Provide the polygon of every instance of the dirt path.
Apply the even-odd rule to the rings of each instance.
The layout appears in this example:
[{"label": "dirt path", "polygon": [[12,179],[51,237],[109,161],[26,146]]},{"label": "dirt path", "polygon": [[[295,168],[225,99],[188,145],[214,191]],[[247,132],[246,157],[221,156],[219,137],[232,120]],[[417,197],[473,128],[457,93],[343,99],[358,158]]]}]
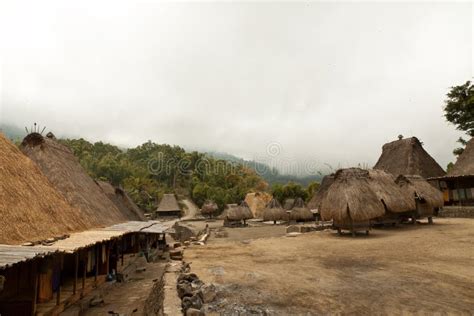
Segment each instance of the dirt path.
[{"label": "dirt path", "polygon": [[[185,260],[192,263],[192,271],[205,281],[217,284],[220,290],[220,298],[214,308],[215,312],[227,314],[243,308],[280,315],[349,314],[434,314],[442,312],[458,314],[471,314],[474,310],[474,219],[438,219],[434,225],[403,226],[399,228],[373,231],[373,235],[360,237],[338,236],[332,232],[316,232],[293,237],[268,237],[243,242],[239,240],[212,242],[203,247],[191,247],[185,251]],[[231,235],[248,239],[253,233],[245,234],[244,227],[240,232]],[[275,234],[281,233],[275,228]]]},{"label": "dirt path", "polygon": [[196,216],[199,211],[199,209],[191,200],[187,199],[182,200],[182,201],[185,205],[186,206],[185,215],[186,216],[182,217],[182,220],[192,219],[196,217]]}]

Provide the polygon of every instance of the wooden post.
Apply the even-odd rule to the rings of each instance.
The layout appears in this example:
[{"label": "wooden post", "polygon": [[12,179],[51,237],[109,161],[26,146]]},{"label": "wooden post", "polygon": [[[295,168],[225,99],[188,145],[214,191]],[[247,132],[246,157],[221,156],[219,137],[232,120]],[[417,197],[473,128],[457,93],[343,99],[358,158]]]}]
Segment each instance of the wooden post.
[{"label": "wooden post", "polygon": [[106,245],[106,275],[110,274],[109,273],[110,267],[110,245],[108,242]]},{"label": "wooden post", "polygon": [[60,305],[61,295],[61,287],[62,277],[61,279],[62,271],[62,264],[63,256],[61,253],[59,256],[59,282],[57,291],[56,304],[57,306]]},{"label": "wooden post", "polygon": [[73,295],[75,295],[77,291],[77,286],[78,272],[79,256],[79,252],[76,252],[75,255],[74,275],[73,291]]},{"label": "wooden post", "polygon": [[125,240],[123,236],[122,241],[122,247],[121,251],[122,249],[121,258],[121,265],[123,268],[124,262],[124,258],[125,244]]},{"label": "wooden post", "polygon": [[95,247],[96,256],[95,254],[95,273],[94,280],[97,285],[98,274],[99,272],[99,248],[97,244]]},{"label": "wooden post", "polygon": [[84,294],[85,290],[85,285],[87,269],[88,257],[88,252],[86,248],[85,250],[84,263],[83,268],[82,283],[82,287],[81,298]]},{"label": "wooden post", "polygon": [[34,289],[32,309],[32,315],[36,315],[37,304],[38,288],[39,284],[39,280],[38,265],[37,261],[34,261],[33,265],[34,275]]}]

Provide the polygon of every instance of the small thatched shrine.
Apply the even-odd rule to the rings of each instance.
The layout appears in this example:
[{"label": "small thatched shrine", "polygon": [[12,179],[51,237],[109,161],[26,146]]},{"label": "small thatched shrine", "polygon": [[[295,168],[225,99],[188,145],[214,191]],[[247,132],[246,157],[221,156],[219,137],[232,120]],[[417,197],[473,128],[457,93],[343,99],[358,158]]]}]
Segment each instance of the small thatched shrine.
[{"label": "small thatched shrine", "polygon": [[128,195],[122,188],[115,187],[108,182],[99,180],[97,183],[102,190],[109,198],[122,213],[127,219],[137,221],[142,221],[146,220],[144,213],[133,201]]},{"label": "small thatched shrine", "polygon": [[176,198],[175,194],[164,194],[162,198],[156,211],[156,216],[159,217],[180,217],[181,215],[181,209]]},{"label": "small thatched shrine", "polygon": [[91,224],[90,228],[111,225],[129,220],[114,204],[97,185],[95,181],[91,178],[68,147],[58,142],[51,133],[49,137],[44,137],[38,133],[31,133],[25,137],[20,147],[21,151],[38,165],[39,168],[52,184],[66,199],[71,205],[81,210],[84,216]]},{"label": "small thatched shrine", "polygon": [[41,240],[83,230],[90,225],[81,211],[71,206],[66,200],[54,187],[33,161],[21,153],[17,147],[0,134],[0,180],[0,235],[0,244],[20,244],[24,242]]},{"label": "small thatched shrine", "polygon": [[304,202],[302,198],[298,197],[295,201],[293,208],[290,213],[289,216],[290,221],[302,222],[315,220],[312,212],[306,207]]},{"label": "small thatched shrine", "polygon": [[237,227],[246,226],[246,220],[254,218],[252,213],[250,209],[244,200],[240,205],[234,204],[229,204],[223,212],[222,217],[224,220],[224,226],[231,227]]},{"label": "small thatched shrine", "polygon": [[218,209],[218,206],[214,201],[208,200],[206,201],[205,201],[201,208],[201,214],[204,215],[208,215],[211,219],[212,215],[216,213]]},{"label": "small thatched shrine", "polygon": [[286,211],[282,208],[280,203],[274,197],[267,205],[263,212],[263,220],[266,221],[273,221],[275,225],[277,221],[288,221],[289,217]]},{"label": "small thatched shrine", "polygon": [[400,139],[386,144],[383,146],[381,155],[374,167],[374,169],[383,170],[394,175],[396,177],[399,175],[418,175],[424,178],[437,177],[445,175],[445,172],[441,166],[426,152],[421,143],[416,137],[407,138],[403,139],[401,136]]}]

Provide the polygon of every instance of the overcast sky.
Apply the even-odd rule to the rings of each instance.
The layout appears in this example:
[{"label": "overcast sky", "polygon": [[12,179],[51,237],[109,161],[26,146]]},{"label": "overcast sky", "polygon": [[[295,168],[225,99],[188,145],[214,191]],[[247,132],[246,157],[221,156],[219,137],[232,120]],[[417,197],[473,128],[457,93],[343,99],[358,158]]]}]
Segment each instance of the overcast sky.
[{"label": "overcast sky", "polygon": [[367,3],[324,3],[311,1],[296,3],[160,3],[129,1],[11,1],[0,3],[0,94],[0,123],[12,123],[21,127],[37,122],[59,135],[79,135],[90,140],[102,140],[123,146],[133,146],[149,140],[192,148],[226,152],[250,159],[268,157],[267,150],[276,150],[282,160],[347,167],[361,163],[372,166],[379,157],[383,143],[394,140],[398,134],[420,137],[427,149],[443,167],[454,159],[451,152],[460,133],[445,121],[442,110],[444,97],[450,86],[460,84],[473,77],[473,11],[470,2],[453,4]]}]

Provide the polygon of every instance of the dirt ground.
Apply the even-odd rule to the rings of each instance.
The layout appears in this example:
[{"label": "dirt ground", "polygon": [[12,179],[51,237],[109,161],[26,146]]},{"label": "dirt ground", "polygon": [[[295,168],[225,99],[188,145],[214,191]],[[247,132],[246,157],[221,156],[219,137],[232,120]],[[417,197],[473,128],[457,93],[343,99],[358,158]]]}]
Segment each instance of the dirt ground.
[{"label": "dirt ground", "polygon": [[230,235],[226,238],[211,238],[206,246],[193,246],[185,250],[185,261],[191,262],[192,272],[196,273],[204,282],[216,284],[219,290],[218,300],[210,308],[217,313],[239,315],[252,313],[286,315],[355,314],[387,314],[394,315],[417,314],[425,315],[440,314],[474,314],[474,219],[437,219],[434,225],[420,224],[373,230],[370,236],[339,236],[333,232],[326,231],[303,234],[296,237],[284,237],[284,226],[273,226],[226,229]]}]

